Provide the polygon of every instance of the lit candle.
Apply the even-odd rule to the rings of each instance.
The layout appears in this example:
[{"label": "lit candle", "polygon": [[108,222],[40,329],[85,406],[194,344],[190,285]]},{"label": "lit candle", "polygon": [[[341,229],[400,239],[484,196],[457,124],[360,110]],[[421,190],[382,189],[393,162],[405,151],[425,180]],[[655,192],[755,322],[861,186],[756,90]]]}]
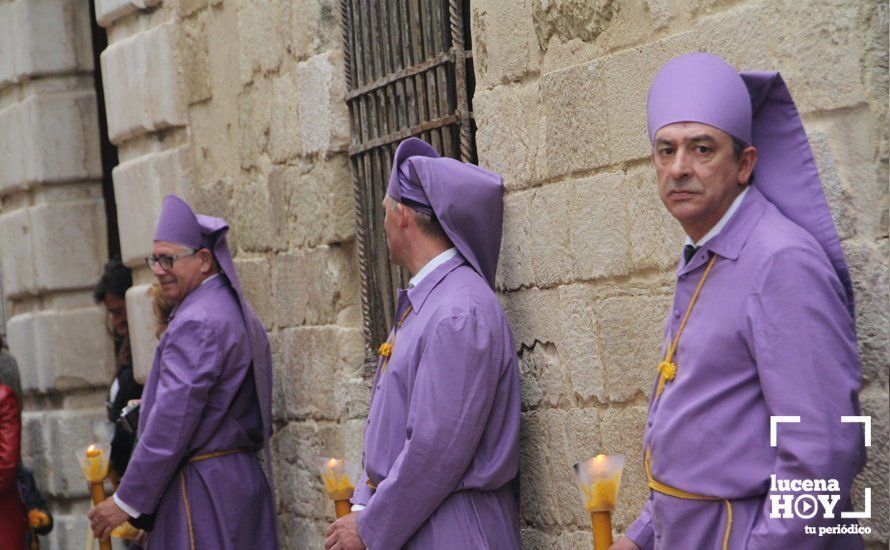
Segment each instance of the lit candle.
[{"label": "lit candle", "polygon": [[[103,486],[103,482],[108,473],[110,453],[110,445],[104,444],[92,444],[82,449],[76,453],[78,459],[84,476],[90,487],[92,501],[94,506],[105,500],[106,496],[105,491]],[[100,550],[111,550],[111,545],[110,541],[100,541]]]},{"label": "lit candle", "polygon": [[358,477],[357,465],[344,460],[331,459],[320,459],[319,468],[326,490],[330,498],[334,500],[337,517],[339,518],[349,513],[351,508],[350,501],[355,489],[352,479]]},{"label": "lit candle", "polygon": [[611,513],[615,508],[624,460],[622,455],[607,456],[600,454],[582,463],[576,464],[574,468],[581,493],[584,500],[586,510],[590,513],[593,530],[594,550],[606,550],[613,542],[612,536]]}]

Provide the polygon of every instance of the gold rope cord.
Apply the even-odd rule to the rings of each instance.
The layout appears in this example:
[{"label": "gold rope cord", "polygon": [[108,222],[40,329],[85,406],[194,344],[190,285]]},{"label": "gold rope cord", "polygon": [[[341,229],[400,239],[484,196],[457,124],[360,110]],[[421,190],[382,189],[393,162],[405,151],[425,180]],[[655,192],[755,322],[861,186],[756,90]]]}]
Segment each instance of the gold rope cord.
[{"label": "gold rope cord", "polygon": [[412,310],[414,306],[409,306],[401,318],[397,325],[392,337],[392,341],[389,342],[391,347],[389,355],[384,358],[384,361],[381,367],[381,374],[384,373],[394,350],[396,341],[397,334],[408,315]]},{"label": "gold rope cord", "polygon": [[717,255],[713,255],[710,260],[696,288],[685,313],[678,331],[668,349],[664,360],[659,366],[659,379],[655,398],[659,398],[664,389],[666,381],[671,380],[676,376],[676,366],[671,362],[678,346],[679,340],[685,327],[703,286],[715,262]]},{"label": "gold rope cord", "polygon": [[727,513],[727,517],[723,542],[722,549],[727,550],[729,543],[732,528],[733,512],[730,500],[717,497],[702,495],[685,491],[662,483],[654,478],[651,473],[651,449],[647,449],[645,459],[645,469],[650,489],[666,495],[681,499],[689,500],[720,501],[722,500],[725,505]]},{"label": "gold rope cord", "polygon": [[187,494],[184,472],[180,470],[181,491],[184,504],[189,536],[190,550],[195,550],[195,543],[193,525],[191,517],[189,502]]}]

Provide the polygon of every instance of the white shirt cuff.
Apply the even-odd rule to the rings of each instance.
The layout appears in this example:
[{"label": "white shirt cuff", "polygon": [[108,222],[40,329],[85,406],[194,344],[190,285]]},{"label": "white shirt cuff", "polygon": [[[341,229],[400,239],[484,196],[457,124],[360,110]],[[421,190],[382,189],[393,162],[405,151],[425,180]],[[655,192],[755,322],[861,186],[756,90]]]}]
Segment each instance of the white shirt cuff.
[{"label": "white shirt cuff", "polygon": [[121,500],[116,493],[112,497],[117,506],[131,517],[135,519],[141,516],[141,514],[130,506]]},{"label": "white shirt cuff", "polygon": [[351,512],[356,512],[364,510],[366,507],[365,505],[357,504],[353,504],[351,508]]}]

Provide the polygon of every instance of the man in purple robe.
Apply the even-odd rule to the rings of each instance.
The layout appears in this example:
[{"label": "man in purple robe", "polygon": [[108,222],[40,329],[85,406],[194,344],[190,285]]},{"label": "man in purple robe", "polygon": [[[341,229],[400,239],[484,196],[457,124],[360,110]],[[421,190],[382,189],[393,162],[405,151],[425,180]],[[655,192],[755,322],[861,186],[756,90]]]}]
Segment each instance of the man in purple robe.
[{"label": "man in purple robe", "polygon": [[[853,530],[858,526],[841,512],[852,511],[850,492],[853,479],[864,463],[863,433],[859,424],[842,422],[842,417],[859,415],[860,364],[856,344],[850,277],[806,135],[791,97],[778,73],[739,73],[717,56],[695,52],[672,60],[656,75],[648,96],[648,124],[661,199],[689,237],[678,267],[674,303],[666,322],[663,359],[650,400],[643,455],[651,494],[638,519],[612,548],[779,549],[862,548],[859,534],[832,534],[818,531],[840,525]],[[835,480],[834,490],[807,492],[789,488],[789,480]],[[788,417],[776,425],[775,445],[771,443],[771,417]],[[827,512],[818,497],[824,497],[832,509]]]},{"label": "man in purple robe", "polygon": [[115,495],[96,506],[89,514],[94,535],[106,539],[113,528],[131,518],[137,525],[148,516],[154,516],[154,526],[147,539],[147,549],[277,549],[273,490],[259,465],[256,452],[262,448],[269,467],[268,439],[271,432],[271,354],[264,328],[244,297],[226,242],[227,223],[222,219],[196,215],[184,201],[172,195],[165,198],[148,265],[159,280],[164,297],[176,305],[170,315],[168,328],[160,340],[142,398],[137,443],[127,470]]},{"label": "man in purple robe", "polygon": [[414,274],[407,289],[399,291],[394,327],[382,351],[373,385],[364,444],[364,471],[353,498],[354,512],[333,523],[325,548],[338,550],[451,549],[516,549],[520,547],[518,506],[515,484],[519,462],[520,387],[516,350],[509,325],[493,289],[502,231],[503,189],[501,178],[476,166],[441,157],[427,143],[412,137],[398,146],[384,204],[387,242],[393,262]]}]

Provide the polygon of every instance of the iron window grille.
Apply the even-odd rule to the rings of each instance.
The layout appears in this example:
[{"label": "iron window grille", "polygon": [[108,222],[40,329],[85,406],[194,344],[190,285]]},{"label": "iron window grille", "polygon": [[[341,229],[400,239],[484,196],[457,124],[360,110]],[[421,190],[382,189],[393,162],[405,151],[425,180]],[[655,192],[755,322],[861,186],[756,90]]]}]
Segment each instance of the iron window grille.
[{"label": "iron window grille", "polygon": [[347,93],[351,130],[349,151],[357,222],[356,240],[361,272],[363,328],[366,351],[363,371],[367,377],[375,374],[378,345],[385,341],[393,321],[396,291],[407,282],[407,274],[391,263],[385,241],[382,205],[395,149],[402,140],[415,135],[428,142],[441,154],[469,162],[475,162],[474,127],[471,102],[474,86],[469,26],[469,0],[341,0]]}]

